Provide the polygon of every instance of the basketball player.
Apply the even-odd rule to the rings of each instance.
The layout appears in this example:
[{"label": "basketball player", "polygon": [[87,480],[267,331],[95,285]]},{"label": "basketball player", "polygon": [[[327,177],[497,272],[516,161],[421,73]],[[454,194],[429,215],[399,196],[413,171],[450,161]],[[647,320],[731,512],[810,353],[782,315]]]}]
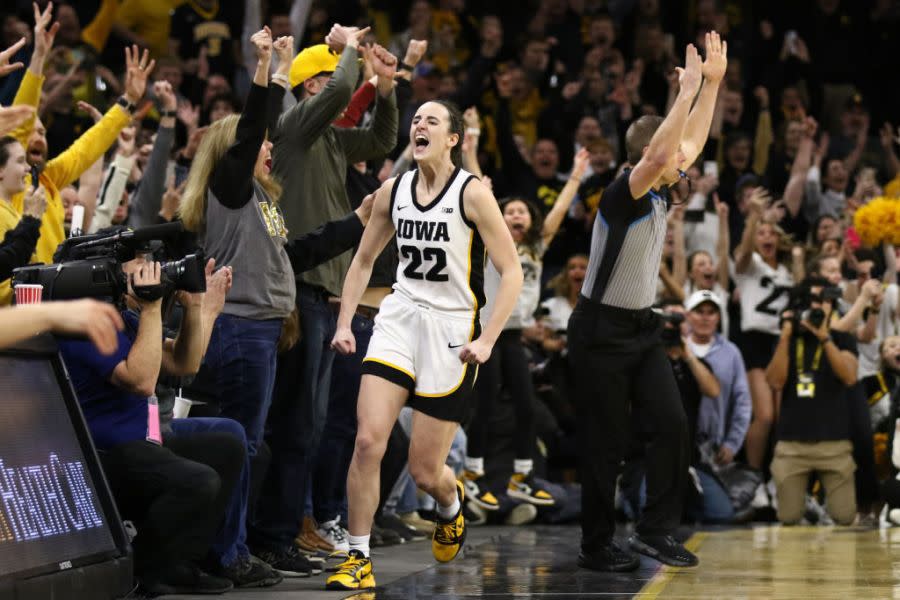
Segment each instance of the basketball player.
[{"label": "basketball player", "polygon": [[[373,262],[396,231],[399,262],[394,292],[382,302],[364,364],[357,409],[358,431],[347,483],[350,556],[326,582],[326,588],[343,590],[375,587],[369,552],[369,536],[379,494],[380,463],[393,426],[404,403],[414,408],[408,467],[418,486],[438,502],[438,519],[431,548],[437,561],[448,562],[458,554],[466,535],[462,511],[463,487],[445,463],[457,426],[471,412],[471,393],[479,365],[485,362],[515,305],[523,279],[515,245],[492,193],[475,176],[461,169],[462,114],[449,103],[436,101],[423,103],[414,116],[410,132],[417,169],[386,181],[376,194],[372,217],[346,277],[333,347],[343,355],[356,351],[350,322],[370,276]],[[482,332],[479,314],[485,300],[482,288],[486,251],[501,277],[493,312]]]},{"label": "basketball player", "polygon": [[614,496],[617,476],[631,426],[630,412],[649,438],[646,448],[647,504],[631,540],[632,549],[674,566],[695,566],[698,559],[671,536],[680,521],[688,462],[687,424],[677,385],[660,338],[661,318],[650,309],[655,299],[658,273],[667,227],[667,202],[660,191],[678,181],[681,167],[692,164],[705,145],[714,109],[718,87],[726,68],[726,46],[715,32],[706,35],[706,62],[702,62],[694,45],[687,46],[685,67],[679,70],[680,91],[666,118],[641,116],[626,132],[627,161],[634,166],[615,179],[604,192],[594,226],[589,264],[577,306],[569,320],[568,337],[570,365],[573,371],[579,426],[579,450],[583,491],[580,567],[606,571],[630,571],[640,566],[637,557],[614,542],[615,522]]}]

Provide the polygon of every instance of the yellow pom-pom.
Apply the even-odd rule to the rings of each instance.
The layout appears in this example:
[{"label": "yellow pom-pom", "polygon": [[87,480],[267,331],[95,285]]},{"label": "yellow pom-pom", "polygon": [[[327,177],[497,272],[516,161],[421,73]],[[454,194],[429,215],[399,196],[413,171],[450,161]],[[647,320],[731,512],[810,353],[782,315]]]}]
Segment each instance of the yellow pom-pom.
[{"label": "yellow pom-pom", "polygon": [[883,243],[900,244],[900,199],[881,196],[873,199],[868,203],[856,211],[854,218],[854,227],[862,242],[868,247],[876,247]]},{"label": "yellow pom-pom", "polygon": [[884,190],[885,196],[893,198],[900,198],[900,175],[899,175],[893,179],[885,185]]}]

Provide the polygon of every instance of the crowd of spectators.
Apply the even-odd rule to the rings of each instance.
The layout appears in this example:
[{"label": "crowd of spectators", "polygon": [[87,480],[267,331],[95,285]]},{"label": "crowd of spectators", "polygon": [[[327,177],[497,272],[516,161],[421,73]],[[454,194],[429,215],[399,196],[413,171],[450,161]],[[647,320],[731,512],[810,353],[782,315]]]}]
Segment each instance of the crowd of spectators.
[{"label": "crowd of spectators", "polygon": [[[71,309],[95,316],[66,325],[53,306],[12,308],[44,330],[90,329],[91,341],[62,341],[61,349],[123,518],[135,522],[136,573],[148,595],[197,590],[211,593],[322,573],[329,557],[347,551],[345,480],[354,448],[360,368],[380,301],[391,291],[397,259],[391,244],[379,258],[353,324],[358,354],[336,357],[330,348],[345,274],[382,181],[411,167],[410,120],[423,102],[449,99],[466,112],[462,164],[492,186],[520,252],[533,310],[517,312],[497,346],[505,365],[488,371],[476,414],[458,434],[449,461],[475,493],[465,510],[471,524],[577,521],[580,499],[565,329],[585,277],[593,225],[606,186],[636,159],[625,154],[625,131],[639,116],[664,115],[679,89],[676,71],[688,42],[702,50],[706,33],[717,30],[728,43],[728,58],[707,146],[670,190],[669,232],[659,273],[657,308],[666,315],[663,336],[690,424],[692,482],[684,520],[731,524],[752,519],[845,524],[900,521],[899,451],[890,451],[900,411],[900,300],[895,243],[900,243],[900,84],[893,74],[900,49],[900,9],[891,1],[808,0],[791,4],[734,0],[533,0],[524,6],[463,0],[361,1],[84,0],[36,3],[13,0],[0,9],[0,235],[0,303],[11,304],[13,268],[67,259],[56,248],[70,235],[181,221],[209,258],[206,293],[163,295],[158,264],[148,249],[123,266],[135,291],[120,317],[85,300]],[[373,545],[416,541],[432,533],[435,503],[418,491],[405,466],[410,417],[402,412],[385,456]],[[633,441],[619,485],[622,519],[635,519],[642,507],[642,415],[633,413]],[[3,342],[22,337],[10,318]],[[118,346],[96,327],[118,327]],[[162,429],[148,426],[159,409]],[[173,419],[173,405],[192,407]]]}]

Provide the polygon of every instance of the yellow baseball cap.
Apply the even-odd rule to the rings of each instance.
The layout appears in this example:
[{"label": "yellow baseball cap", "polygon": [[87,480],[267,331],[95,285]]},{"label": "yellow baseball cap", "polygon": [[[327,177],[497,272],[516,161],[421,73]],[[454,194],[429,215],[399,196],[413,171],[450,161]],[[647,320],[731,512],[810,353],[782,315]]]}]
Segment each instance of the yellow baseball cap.
[{"label": "yellow baseball cap", "polygon": [[323,72],[331,73],[336,70],[340,56],[330,50],[325,43],[304,48],[293,60],[289,74],[290,86],[293,88],[307,79]]}]

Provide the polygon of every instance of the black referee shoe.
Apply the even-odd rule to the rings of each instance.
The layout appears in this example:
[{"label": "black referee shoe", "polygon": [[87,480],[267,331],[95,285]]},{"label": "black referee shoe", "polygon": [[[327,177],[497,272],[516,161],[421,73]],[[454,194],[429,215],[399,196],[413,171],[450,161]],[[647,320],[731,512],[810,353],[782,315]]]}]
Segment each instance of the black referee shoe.
[{"label": "black referee shoe", "polygon": [[670,566],[681,567],[693,567],[699,564],[698,558],[670,535],[641,535],[635,534],[628,541],[632,550],[650,557]]},{"label": "black referee shoe", "polygon": [[640,566],[640,562],[637,556],[622,548],[617,542],[613,540],[607,545],[597,550],[587,553],[583,551],[579,554],[578,561],[578,566],[582,568],[596,571],[613,572],[628,572],[636,570]]}]

